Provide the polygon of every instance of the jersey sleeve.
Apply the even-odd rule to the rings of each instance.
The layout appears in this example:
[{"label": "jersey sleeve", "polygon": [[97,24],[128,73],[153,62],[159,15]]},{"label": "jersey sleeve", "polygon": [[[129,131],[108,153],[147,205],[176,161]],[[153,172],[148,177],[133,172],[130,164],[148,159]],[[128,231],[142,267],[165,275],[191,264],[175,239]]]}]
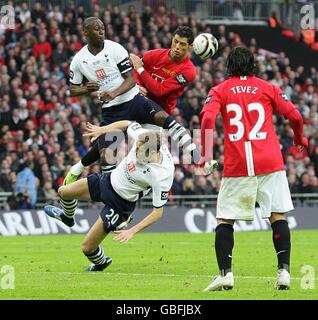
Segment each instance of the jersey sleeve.
[{"label": "jersey sleeve", "polygon": [[148,51],[143,55],[142,59],[145,70],[146,69],[151,65],[151,61],[153,61],[156,57],[155,50],[149,50],[151,51]]},{"label": "jersey sleeve", "polygon": [[300,145],[306,145],[307,143],[303,137],[303,120],[301,115],[297,108],[294,104],[290,102],[287,96],[282,91],[279,87],[273,86],[274,93],[273,98],[273,105],[275,112],[285,117],[285,119],[288,119],[292,128],[294,133],[294,137],[293,139],[295,144]]},{"label": "jersey sleeve", "polygon": [[200,114],[201,124],[201,150],[202,156],[207,162],[213,158],[213,132],[215,124],[215,120],[217,116],[220,112],[222,104],[221,98],[217,91],[212,89],[204,103],[204,105]]},{"label": "jersey sleeve", "polygon": [[288,118],[288,115],[296,109],[297,110],[296,106],[292,103],[289,100],[286,94],[278,87],[277,86],[273,86],[273,92],[274,90],[272,97],[273,101],[273,105],[274,111],[278,114],[282,115],[286,118]]},{"label": "jersey sleeve", "polygon": [[70,83],[74,85],[78,85],[82,84],[83,80],[83,75],[79,69],[77,56],[75,56],[72,61],[70,67]]},{"label": "jersey sleeve", "polygon": [[130,123],[127,129],[127,133],[129,137],[135,140],[137,140],[139,135],[147,131],[148,130],[143,129],[141,125],[140,124],[136,122],[131,122],[133,123]]},{"label": "jersey sleeve", "polygon": [[114,55],[114,59],[121,74],[124,74],[132,70],[133,70],[133,68],[129,59],[129,55],[127,50],[122,46],[118,44],[114,49],[115,53]]},{"label": "jersey sleeve", "polygon": [[153,200],[153,207],[158,208],[162,207],[167,203],[169,194],[169,189],[170,191],[171,186],[169,187],[166,182],[167,181],[158,181],[158,179],[154,179],[153,182],[152,186]]},{"label": "jersey sleeve", "polygon": [[149,73],[145,69],[140,75],[140,77],[144,86],[151,92],[151,94],[157,97],[164,96],[187,86],[195,79],[196,74],[196,70],[193,68],[189,68],[189,70],[185,70],[181,73],[178,74],[174,77],[169,78],[161,83],[151,77]]},{"label": "jersey sleeve", "polygon": [[142,84],[142,80],[140,76],[136,70],[134,68],[134,75],[138,86],[144,87],[143,82]]}]

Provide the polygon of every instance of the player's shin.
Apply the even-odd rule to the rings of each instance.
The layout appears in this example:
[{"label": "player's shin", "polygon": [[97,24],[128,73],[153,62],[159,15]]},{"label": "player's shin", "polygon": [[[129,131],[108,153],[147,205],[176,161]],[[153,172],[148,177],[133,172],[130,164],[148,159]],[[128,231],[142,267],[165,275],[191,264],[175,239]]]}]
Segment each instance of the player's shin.
[{"label": "player's shin", "polygon": [[199,151],[196,146],[193,142],[191,136],[183,126],[176,122],[172,116],[168,116],[165,121],[164,125],[163,126],[164,129],[168,129],[171,137],[174,141],[179,141],[179,147],[182,148],[186,152],[191,154],[192,162],[196,164],[200,161],[201,156]]},{"label": "player's shin", "polygon": [[232,252],[234,245],[234,235],[233,237],[234,230],[232,225],[227,223],[221,223],[216,227],[215,232],[215,250],[218,264],[221,276],[225,276],[229,272],[231,272],[232,260]]},{"label": "player's shin", "polygon": [[75,212],[78,202],[77,200],[65,200],[61,196],[59,201],[62,208],[65,216],[70,219],[72,219],[75,213]]},{"label": "player's shin", "polygon": [[278,220],[274,222],[271,225],[273,232],[273,241],[275,249],[277,255],[278,265],[278,269],[284,269],[288,271],[289,273],[290,259],[291,244],[290,237],[290,231],[287,220]]}]

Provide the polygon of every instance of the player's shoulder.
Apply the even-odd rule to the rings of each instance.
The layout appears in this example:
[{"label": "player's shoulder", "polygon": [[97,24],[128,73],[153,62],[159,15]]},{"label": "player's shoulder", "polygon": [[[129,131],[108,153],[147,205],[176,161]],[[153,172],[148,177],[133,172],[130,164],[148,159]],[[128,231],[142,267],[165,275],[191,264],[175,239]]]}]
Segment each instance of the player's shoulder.
[{"label": "player's shoulder", "polygon": [[105,50],[114,52],[115,54],[117,50],[126,50],[120,43],[110,40],[104,40],[105,42]]},{"label": "player's shoulder", "polygon": [[152,49],[154,50],[150,50],[145,53],[147,55],[156,56],[160,56],[165,54],[170,50],[168,49]]},{"label": "player's shoulder", "polygon": [[209,94],[210,95],[214,93],[220,93],[224,91],[228,87],[230,83],[229,80],[231,79],[227,79],[218,84],[214,86],[210,89]]},{"label": "player's shoulder", "polygon": [[88,46],[87,44],[84,46],[73,56],[72,61],[72,62],[76,62],[84,58],[86,55],[88,51]]},{"label": "player's shoulder", "polygon": [[252,84],[256,86],[261,89],[262,92],[271,94],[275,92],[280,90],[280,88],[274,84],[268,81],[262,79],[258,77],[254,76],[252,80]]},{"label": "player's shoulder", "polygon": [[195,66],[189,57],[188,55],[185,59],[183,69],[184,73],[185,71],[189,76],[190,74],[190,77],[194,79],[196,75],[197,71]]}]

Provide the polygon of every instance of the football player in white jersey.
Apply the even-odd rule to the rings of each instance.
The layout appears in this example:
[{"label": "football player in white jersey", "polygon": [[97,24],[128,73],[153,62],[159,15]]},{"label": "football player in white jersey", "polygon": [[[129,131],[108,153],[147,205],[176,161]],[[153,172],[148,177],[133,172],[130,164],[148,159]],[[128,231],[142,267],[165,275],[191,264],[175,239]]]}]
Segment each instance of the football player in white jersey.
[{"label": "football player in white jersey", "polygon": [[[166,145],[162,144],[159,133],[155,131],[143,129],[139,123],[122,120],[106,126],[100,127],[88,124],[86,136],[91,136],[93,141],[101,135],[114,130],[127,130],[127,135],[135,141],[128,154],[116,168],[111,172],[99,174],[93,174],[65,186],[61,186],[58,191],[62,201],[62,209],[49,205],[45,206],[44,210],[47,215],[61,221],[71,228],[74,224],[74,217],[77,200],[91,200],[101,202],[105,205],[101,212],[99,217],[86,236],[82,245],[82,251],[93,264],[88,267],[88,271],[102,271],[112,262],[111,258],[105,255],[100,244],[108,233],[112,231],[118,233],[114,239],[123,242],[129,241],[137,233],[160,219],[163,213],[163,207],[168,199],[168,194],[174,180],[174,165],[172,157]],[[136,201],[152,190],[153,198],[153,211],[137,224],[129,229],[121,230],[128,224],[131,215],[135,208]]]},{"label": "football player in white jersey", "polygon": [[[139,92],[133,72],[133,68],[130,62],[128,53],[124,47],[117,43],[109,40],[104,40],[105,34],[104,26],[101,20],[95,17],[90,17],[85,19],[84,24],[84,35],[87,41],[87,45],[85,46],[76,54],[71,63],[70,70],[70,88],[71,96],[77,96],[89,94],[96,91],[102,102],[102,120],[101,125],[107,125],[122,120],[127,120],[136,121],[142,124],[146,123],[159,126],[169,130],[169,134],[175,141],[179,141],[179,145],[183,150],[192,154],[193,158],[193,162],[197,163],[200,158],[200,154],[186,129],[175,121],[173,117],[169,115],[157,104],[151,100],[144,97]],[[64,186],[77,180],[85,168],[92,164],[100,158],[100,153],[102,154],[101,161],[103,171],[112,171],[115,167],[117,163],[111,163],[111,156],[116,144],[106,139],[105,136],[101,136],[83,158],[76,164],[71,169],[64,180]],[[88,80],[87,84],[83,84],[84,78]]]}]

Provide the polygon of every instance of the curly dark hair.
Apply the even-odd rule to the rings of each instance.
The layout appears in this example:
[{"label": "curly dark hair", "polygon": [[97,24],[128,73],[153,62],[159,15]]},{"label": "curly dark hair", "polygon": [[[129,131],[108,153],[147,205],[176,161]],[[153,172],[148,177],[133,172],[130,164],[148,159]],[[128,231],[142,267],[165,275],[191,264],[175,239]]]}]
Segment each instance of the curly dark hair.
[{"label": "curly dark hair", "polygon": [[245,47],[239,46],[234,48],[233,48],[229,54],[227,59],[226,62],[226,67],[228,76],[232,77],[233,76],[243,76],[254,75],[256,67],[253,53],[247,48]]},{"label": "curly dark hair", "polygon": [[194,35],[192,29],[188,26],[180,26],[174,31],[173,36],[178,35],[181,37],[186,37],[188,40],[188,44],[191,46],[194,40]]}]

